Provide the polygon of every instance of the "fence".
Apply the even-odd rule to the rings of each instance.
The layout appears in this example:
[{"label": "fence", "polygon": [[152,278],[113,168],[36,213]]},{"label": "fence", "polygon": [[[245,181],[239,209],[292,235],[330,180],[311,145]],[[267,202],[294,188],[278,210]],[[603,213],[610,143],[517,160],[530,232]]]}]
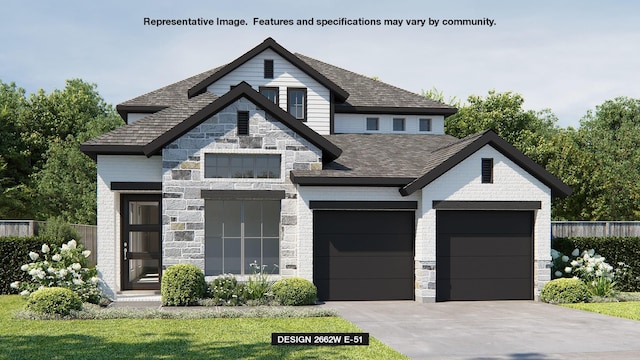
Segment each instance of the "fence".
[{"label": "fence", "polygon": [[560,221],[551,223],[551,229],[552,237],[636,237],[640,237],[640,221]]},{"label": "fence", "polygon": [[[0,237],[9,236],[16,236],[20,237],[33,236],[38,234],[40,228],[44,226],[47,223],[43,221],[23,220],[0,220]],[[71,226],[77,231],[80,237],[81,238],[76,240],[83,245],[86,249],[91,250],[91,254],[89,258],[89,264],[94,266],[97,262],[97,227],[93,225],[86,225],[72,224]]]}]

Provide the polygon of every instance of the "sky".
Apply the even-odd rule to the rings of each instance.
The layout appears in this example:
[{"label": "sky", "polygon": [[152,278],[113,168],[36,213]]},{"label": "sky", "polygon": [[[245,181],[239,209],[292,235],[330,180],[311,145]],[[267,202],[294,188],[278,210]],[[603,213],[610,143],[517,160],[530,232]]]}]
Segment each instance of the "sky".
[{"label": "sky", "polygon": [[[485,1],[481,0],[452,1],[376,1],[325,0],[316,2],[285,0],[206,0],[172,1],[2,0],[0,7],[0,82],[14,82],[29,93],[42,89],[48,92],[64,88],[66,79],[79,78],[94,84],[105,101],[113,105],[234,60],[270,36],[287,49],[368,76],[376,76],[382,81],[418,93],[435,87],[447,98],[466,100],[469,95],[485,95],[490,91],[520,93],[525,100],[524,109],[538,111],[549,108],[559,118],[558,125],[578,127],[580,119],[605,101],[620,96],[640,98],[640,2],[629,0],[594,1],[590,0]],[[198,25],[190,26],[153,26],[143,24],[145,19],[210,19],[243,20],[248,24],[239,26]],[[317,20],[342,19],[380,20],[382,25],[317,25]],[[314,25],[254,25],[255,19],[313,20]],[[446,25],[447,20],[483,20],[477,25]],[[406,24],[407,19],[427,20],[424,26]],[[403,19],[402,26],[383,24],[387,20]],[[429,25],[429,19],[438,21],[438,26]]]}]

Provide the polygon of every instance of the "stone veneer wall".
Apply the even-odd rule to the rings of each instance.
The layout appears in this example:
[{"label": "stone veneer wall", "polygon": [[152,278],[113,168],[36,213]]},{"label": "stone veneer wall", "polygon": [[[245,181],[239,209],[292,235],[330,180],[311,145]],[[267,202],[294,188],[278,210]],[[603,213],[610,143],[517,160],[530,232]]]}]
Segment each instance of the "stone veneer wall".
[{"label": "stone veneer wall", "polygon": [[[322,169],[321,151],[297,134],[246,99],[240,99],[205,121],[163,149],[163,267],[181,263],[193,263],[204,270],[205,238],[205,202],[201,195],[201,190],[284,190],[286,195],[281,202],[280,243],[280,274],[284,276],[293,276],[297,274],[297,209],[296,204],[297,194],[295,185],[290,182],[289,171],[293,169]],[[216,179],[204,178],[204,157],[205,153],[218,153],[243,154],[252,153],[281,154],[281,179]],[[240,136],[236,135],[237,111],[250,111],[250,136]]]}]

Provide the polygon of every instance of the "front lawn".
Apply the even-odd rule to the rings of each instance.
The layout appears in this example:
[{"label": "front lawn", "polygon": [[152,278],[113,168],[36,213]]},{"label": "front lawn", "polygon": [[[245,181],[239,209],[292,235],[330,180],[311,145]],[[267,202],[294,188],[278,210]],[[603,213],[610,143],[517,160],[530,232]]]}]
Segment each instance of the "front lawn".
[{"label": "front lawn", "polygon": [[64,320],[15,320],[12,315],[24,306],[24,300],[18,296],[0,296],[0,359],[158,359],[334,359],[407,359],[372,337],[369,346],[271,346],[271,332],[362,332],[356,326],[338,317],[308,318],[249,318],[184,320],[170,319]]},{"label": "front lawn", "polygon": [[640,320],[640,301],[629,301],[627,302],[612,302],[590,303],[562,304],[562,306],[577,309],[589,311],[602,314],[636,320]]}]

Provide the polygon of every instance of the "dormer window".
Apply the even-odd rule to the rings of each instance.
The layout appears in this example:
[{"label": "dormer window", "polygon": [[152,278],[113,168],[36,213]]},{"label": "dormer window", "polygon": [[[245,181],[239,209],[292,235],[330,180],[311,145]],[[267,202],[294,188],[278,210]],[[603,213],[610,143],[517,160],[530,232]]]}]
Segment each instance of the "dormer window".
[{"label": "dormer window", "polygon": [[264,78],[267,79],[273,79],[274,77],[274,60],[270,59],[265,59],[264,62]]}]

